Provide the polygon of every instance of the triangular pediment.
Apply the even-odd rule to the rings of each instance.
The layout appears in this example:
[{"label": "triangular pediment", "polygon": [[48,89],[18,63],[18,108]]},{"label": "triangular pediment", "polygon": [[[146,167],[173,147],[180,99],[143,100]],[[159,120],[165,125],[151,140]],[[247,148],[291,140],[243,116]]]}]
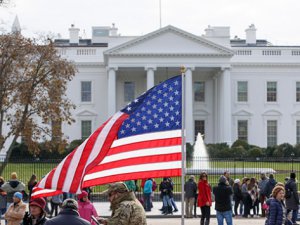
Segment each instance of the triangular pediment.
[{"label": "triangular pediment", "polygon": [[115,47],[107,50],[103,53],[107,56],[111,56],[118,55],[116,56],[139,55],[188,55],[211,56],[216,56],[229,57],[233,56],[233,51],[228,48],[205,39],[205,38],[197,36],[177,28],[170,25],[153,32],[140,37]]},{"label": "triangular pediment", "polygon": [[252,113],[249,112],[245,110],[241,110],[239,111],[238,111],[234,113],[233,112],[233,116],[243,116],[248,117],[252,116]]},{"label": "triangular pediment", "polygon": [[81,117],[92,117],[97,116],[97,113],[89,110],[85,110],[78,112],[76,115],[76,116]]}]

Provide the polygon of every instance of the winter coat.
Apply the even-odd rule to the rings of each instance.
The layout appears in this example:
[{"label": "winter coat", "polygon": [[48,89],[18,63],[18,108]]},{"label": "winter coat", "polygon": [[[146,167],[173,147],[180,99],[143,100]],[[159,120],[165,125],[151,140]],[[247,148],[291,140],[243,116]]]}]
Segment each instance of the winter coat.
[{"label": "winter coat", "polygon": [[275,186],[277,182],[275,179],[271,178],[270,178],[266,184],[265,189],[264,187],[263,194],[268,198],[269,198],[271,194],[273,189]]},{"label": "winter coat", "polygon": [[242,200],[242,193],[240,185],[237,183],[236,182],[233,186],[233,200],[238,202]]},{"label": "winter coat", "polygon": [[259,193],[260,195],[264,195],[264,194],[265,190],[264,192],[267,183],[268,183],[269,180],[266,176],[265,179],[261,179],[258,183]]},{"label": "winter coat", "polygon": [[290,210],[297,210],[299,207],[299,199],[297,187],[295,180],[291,178],[287,183],[286,186],[288,186],[291,191],[291,196],[290,198],[286,198],[286,208]]},{"label": "winter coat", "polygon": [[129,190],[134,192],[138,190],[135,189],[137,189],[134,181],[132,180],[128,180],[130,181],[126,181],[124,182]]},{"label": "winter coat", "polygon": [[200,180],[198,184],[198,195],[197,204],[199,207],[206,206],[207,201],[208,202],[210,207],[212,205],[211,192],[211,188],[207,180]]},{"label": "winter coat", "polygon": [[132,192],[127,192],[123,193],[111,202],[111,205],[112,213],[111,217],[106,220],[108,225],[145,225],[147,224],[146,219],[146,217],[144,209],[140,202],[138,201]]},{"label": "winter coat", "polygon": [[89,201],[84,202],[80,201],[78,201],[78,210],[80,217],[90,222],[94,225],[96,225],[96,224],[91,218],[91,216],[99,217],[98,216],[97,212],[93,204]]},{"label": "winter coat", "polygon": [[46,222],[44,225],[91,225],[91,223],[84,219],[83,219],[80,217],[78,212],[72,209],[70,209],[66,208],[68,209],[63,209],[63,210],[59,212],[58,216],[55,217],[47,221]]},{"label": "winter coat", "polygon": [[144,186],[143,191],[145,194],[151,194],[152,193],[152,189],[153,183],[151,179],[149,179],[145,182]]},{"label": "winter coat", "polygon": [[26,209],[26,205],[21,201],[20,202],[16,204],[12,203],[8,208],[4,216],[4,217],[7,221],[8,222],[7,225],[20,225],[24,217]]},{"label": "winter coat", "polygon": [[270,201],[270,204],[269,213],[267,225],[282,225],[283,223],[283,210],[282,203],[276,199],[274,198],[273,197]]},{"label": "winter coat", "polygon": [[195,198],[197,191],[197,184],[195,183],[193,179],[190,179],[185,183],[184,188],[185,194],[185,198]]},{"label": "winter coat", "polygon": [[252,190],[248,190],[248,192],[251,198],[252,202],[252,206],[254,206],[255,203],[258,198],[258,186],[256,184],[250,189]]},{"label": "winter coat", "polygon": [[171,198],[172,194],[172,190],[173,190],[172,186],[170,182],[163,181],[163,183],[162,181],[159,187],[160,192],[161,190],[161,197],[165,195],[169,195]]},{"label": "winter coat", "polygon": [[63,200],[63,194],[57,194],[59,195],[52,196],[51,201],[52,203],[56,204],[60,205],[58,204],[62,204]]},{"label": "winter coat", "polygon": [[7,193],[7,201],[8,203],[12,203],[13,201],[13,196],[15,192],[21,192],[25,190],[25,184],[21,182],[16,179],[13,179],[5,183],[1,186],[1,189]]},{"label": "winter coat", "polygon": [[233,194],[231,186],[229,186],[223,183],[219,183],[217,187],[216,185],[213,189],[213,192],[215,196],[215,210],[221,212],[230,211],[232,210],[231,203],[231,195]]},{"label": "winter coat", "polygon": [[[33,219],[30,215],[29,217],[28,214],[26,214],[23,219],[23,223],[22,221],[21,225],[33,225]],[[44,225],[45,223],[48,219],[47,220],[45,213],[41,218],[37,219],[36,223],[34,224],[37,225]]]}]

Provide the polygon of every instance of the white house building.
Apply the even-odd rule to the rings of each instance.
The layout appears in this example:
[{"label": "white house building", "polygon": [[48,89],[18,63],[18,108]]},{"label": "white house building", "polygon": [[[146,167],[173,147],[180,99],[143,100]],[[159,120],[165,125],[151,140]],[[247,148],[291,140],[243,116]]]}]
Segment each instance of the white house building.
[{"label": "white house building", "polygon": [[230,40],[230,27],[207,27],[203,36],[198,36],[172,26],[168,26],[142,36],[136,37],[118,35],[116,27],[92,27],[92,39],[80,39],[79,34],[79,29],[73,26],[69,29],[70,35],[69,39],[56,39],[55,43],[61,55],[76,62],[78,71],[75,77],[69,84],[68,95],[77,107],[73,114],[76,122],[70,126],[63,125],[63,131],[70,140],[85,138],[117,111],[149,88],[170,77],[180,74],[180,66],[186,66],[186,119],[187,141],[193,143],[197,132],[205,133],[205,143],[215,143],[226,142],[230,144],[239,138],[261,147],[270,146],[287,142],[291,144],[300,143],[300,46],[276,46],[265,40],[256,39],[256,27],[252,25],[246,29],[246,39],[235,38]]}]

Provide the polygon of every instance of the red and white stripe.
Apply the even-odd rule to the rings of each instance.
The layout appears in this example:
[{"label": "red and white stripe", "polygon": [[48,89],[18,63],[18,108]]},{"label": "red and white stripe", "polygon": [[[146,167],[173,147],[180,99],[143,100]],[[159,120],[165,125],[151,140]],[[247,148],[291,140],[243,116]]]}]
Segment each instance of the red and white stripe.
[{"label": "red and white stripe", "polygon": [[112,146],[107,155],[101,163],[88,172],[84,179],[83,187],[85,187],[125,180],[146,178],[153,177],[158,177],[181,176],[181,130],[175,130],[173,131],[167,131],[152,133],[148,133],[115,140],[112,145]]},{"label": "red and white stripe", "polygon": [[81,193],[82,183],[83,179],[87,172],[99,164],[104,159],[117,135],[118,131],[124,120],[128,118],[128,114],[118,112],[98,129],[75,150],[71,153],[54,169],[47,174],[34,189],[32,196],[34,198],[54,195],[62,192]]}]

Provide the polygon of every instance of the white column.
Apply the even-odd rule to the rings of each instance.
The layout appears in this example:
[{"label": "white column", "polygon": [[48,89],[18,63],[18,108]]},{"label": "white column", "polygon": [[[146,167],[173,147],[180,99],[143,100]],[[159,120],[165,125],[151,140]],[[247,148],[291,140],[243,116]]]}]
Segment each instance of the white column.
[{"label": "white column", "polygon": [[193,72],[194,68],[186,68],[186,73],[185,71],[186,77],[185,89],[186,95],[184,96],[186,96],[185,100],[186,106],[185,122],[186,130],[186,142],[193,144],[195,140],[194,133],[194,126],[193,107],[193,87],[192,70]]},{"label": "white column", "polygon": [[114,67],[109,67],[107,68],[108,74],[108,117],[112,116],[116,111],[116,72],[118,68]]},{"label": "white column", "polygon": [[220,110],[220,121],[221,139],[220,141],[228,143],[230,146],[232,143],[232,138],[231,131],[232,133],[231,126],[232,122],[231,105],[231,83],[230,68],[226,67],[222,68],[222,72],[220,82],[221,80],[220,87],[220,91],[221,97],[220,101],[221,105]]},{"label": "white column", "polygon": [[154,71],[157,69],[154,67],[145,67],[145,69],[147,72],[147,90],[148,90],[154,86]]},{"label": "white column", "polygon": [[219,125],[220,117],[219,109],[220,107],[220,101],[219,84],[219,74],[217,74],[213,76],[214,84],[214,111],[213,109],[214,115],[214,120],[213,118],[214,124],[214,137],[213,139],[214,143],[219,143],[220,137],[220,123]]}]

